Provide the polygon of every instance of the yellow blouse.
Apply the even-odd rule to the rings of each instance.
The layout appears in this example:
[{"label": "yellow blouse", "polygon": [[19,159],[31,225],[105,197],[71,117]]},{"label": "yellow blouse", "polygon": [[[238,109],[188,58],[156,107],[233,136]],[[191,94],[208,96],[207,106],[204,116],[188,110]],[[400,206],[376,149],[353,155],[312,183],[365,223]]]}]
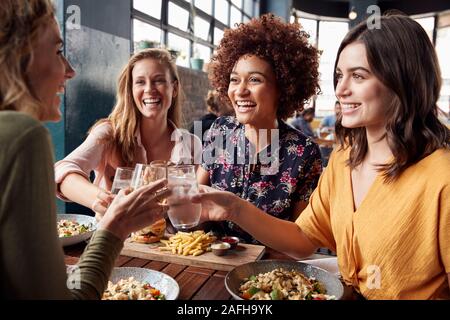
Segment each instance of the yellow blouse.
[{"label": "yellow blouse", "polygon": [[308,206],[302,213],[296,222],[312,242],[321,247],[327,247],[337,253],[339,269],[346,283],[353,286],[367,299],[423,299],[450,298],[450,293],[447,275],[450,271],[450,149],[439,149],[402,173],[398,179],[389,184],[384,183],[382,175],[378,175],[356,212],[354,208],[350,168],[344,164],[349,156],[350,147],[346,150],[333,152],[328,165],[321,177],[317,188],[312,195]]}]

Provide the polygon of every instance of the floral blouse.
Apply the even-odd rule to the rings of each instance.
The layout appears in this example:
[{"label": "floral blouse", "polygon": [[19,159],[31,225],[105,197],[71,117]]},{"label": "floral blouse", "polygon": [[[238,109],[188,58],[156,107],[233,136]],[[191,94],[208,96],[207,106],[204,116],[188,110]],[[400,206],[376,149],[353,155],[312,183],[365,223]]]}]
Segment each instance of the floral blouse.
[{"label": "floral blouse", "polygon": [[[220,117],[213,123],[207,137],[203,152],[203,162],[202,167],[209,172],[211,186],[217,189],[233,192],[238,196],[249,201],[262,210],[278,218],[288,220],[294,215],[293,208],[296,202],[309,200],[310,195],[317,185],[322,169],[320,150],[314,142],[299,131],[293,128],[281,120],[278,120],[279,128],[272,131],[272,140],[265,149],[256,154],[254,147],[245,136],[245,130],[244,125],[239,123],[235,117]],[[240,237],[244,242],[258,243],[253,237],[228,220],[221,224],[221,232]]]}]

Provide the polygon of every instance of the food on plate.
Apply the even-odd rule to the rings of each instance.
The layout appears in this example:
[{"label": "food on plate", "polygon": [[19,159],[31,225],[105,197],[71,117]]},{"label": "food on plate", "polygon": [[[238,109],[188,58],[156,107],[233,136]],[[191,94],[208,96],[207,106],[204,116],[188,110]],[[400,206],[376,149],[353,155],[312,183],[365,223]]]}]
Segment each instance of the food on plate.
[{"label": "food on plate", "polygon": [[156,289],[146,282],[140,282],[134,279],[134,277],[130,277],[127,279],[121,279],[115,285],[109,280],[108,285],[103,295],[102,300],[165,300],[165,295],[160,292],[160,290]]},{"label": "food on plate", "polygon": [[327,295],[324,286],[318,281],[313,278],[309,278],[297,271],[293,270],[289,271],[282,268],[277,268],[272,271],[263,274],[253,275],[245,279],[244,280],[239,289],[239,293],[242,298],[248,300],[335,300],[335,297],[331,295]]},{"label": "food on plate", "polygon": [[166,223],[165,219],[160,219],[150,226],[136,232],[132,233],[131,238],[132,241],[140,243],[148,244],[160,241],[160,239],[164,236],[164,232],[166,228]]},{"label": "food on plate", "polygon": [[170,251],[174,254],[182,255],[186,256],[188,255],[197,256],[202,254],[207,251],[211,251],[210,245],[216,240],[216,237],[211,234],[210,232],[206,233],[202,230],[198,230],[193,232],[178,232],[167,240],[161,240],[161,242],[165,244],[165,247],[158,248],[163,251]]},{"label": "food on plate", "polygon": [[73,220],[62,219],[57,222],[57,226],[58,232],[59,237],[69,237],[82,234],[87,232],[91,230],[92,228],[92,224],[81,224],[78,222],[74,220]]}]

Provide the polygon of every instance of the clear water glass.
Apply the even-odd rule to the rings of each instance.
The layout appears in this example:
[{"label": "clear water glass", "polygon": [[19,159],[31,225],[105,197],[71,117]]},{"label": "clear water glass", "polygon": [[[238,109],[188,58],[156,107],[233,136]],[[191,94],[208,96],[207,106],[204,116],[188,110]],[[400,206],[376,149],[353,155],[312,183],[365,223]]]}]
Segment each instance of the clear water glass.
[{"label": "clear water glass", "polygon": [[199,192],[197,180],[195,172],[195,165],[177,165],[175,166],[171,166],[167,168],[168,187],[172,192],[168,200],[169,207],[168,216],[173,226],[178,229],[184,230],[192,228],[198,225],[201,214],[201,204],[194,204],[189,200],[190,196],[197,194]]},{"label": "clear water glass", "polygon": [[134,169],[133,168],[125,167],[117,167],[116,170],[111,190],[112,195],[113,194],[118,194],[120,190],[126,188],[130,187],[132,178],[133,176]]}]

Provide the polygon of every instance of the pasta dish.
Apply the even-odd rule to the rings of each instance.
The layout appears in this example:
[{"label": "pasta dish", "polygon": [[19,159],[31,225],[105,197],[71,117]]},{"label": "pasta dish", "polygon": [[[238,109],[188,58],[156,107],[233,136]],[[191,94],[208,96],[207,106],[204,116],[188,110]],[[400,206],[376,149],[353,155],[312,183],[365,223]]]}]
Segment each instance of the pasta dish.
[{"label": "pasta dish", "polygon": [[163,294],[157,289],[151,286],[149,283],[145,282],[142,283],[134,279],[134,277],[130,277],[127,279],[122,279],[114,285],[111,281],[108,282],[108,286],[103,295],[102,300],[165,300],[165,295]]},{"label": "pasta dish", "polygon": [[239,293],[242,298],[248,300],[334,300],[335,296],[326,295],[326,291],[322,284],[313,278],[308,278],[300,272],[294,270],[288,271],[282,268],[278,268],[273,271],[257,275],[253,275],[245,279],[244,280],[239,289]]},{"label": "pasta dish", "polygon": [[82,234],[87,232],[91,230],[92,226],[91,224],[87,225],[78,223],[78,222],[70,220],[62,219],[57,222],[57,226],[58,232],[59,237],[69,237]]}]

